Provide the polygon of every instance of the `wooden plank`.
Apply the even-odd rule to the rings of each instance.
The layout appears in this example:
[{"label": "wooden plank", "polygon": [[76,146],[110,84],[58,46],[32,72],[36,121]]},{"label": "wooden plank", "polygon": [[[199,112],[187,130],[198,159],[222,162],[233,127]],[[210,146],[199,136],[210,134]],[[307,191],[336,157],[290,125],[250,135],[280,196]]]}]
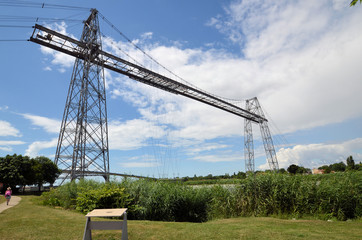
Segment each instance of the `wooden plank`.
[{"label": "wooden plank", "polygon": [[87,214],[86,217],[120,217],[126,212],[127,208],[118,208],[116,209],[95,209]]}]

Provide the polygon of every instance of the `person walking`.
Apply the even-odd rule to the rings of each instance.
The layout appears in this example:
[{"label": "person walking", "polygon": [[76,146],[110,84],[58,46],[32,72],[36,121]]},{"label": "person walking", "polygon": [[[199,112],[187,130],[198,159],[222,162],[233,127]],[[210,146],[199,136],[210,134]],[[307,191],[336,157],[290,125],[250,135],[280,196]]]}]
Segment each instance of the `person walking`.
[{"label": "person walking", "polygon": [[8,205],[11,198],[11,196],[12,192],[10,187],[8,187],[5,193],[5,197],[7,201],[7,205]]}]

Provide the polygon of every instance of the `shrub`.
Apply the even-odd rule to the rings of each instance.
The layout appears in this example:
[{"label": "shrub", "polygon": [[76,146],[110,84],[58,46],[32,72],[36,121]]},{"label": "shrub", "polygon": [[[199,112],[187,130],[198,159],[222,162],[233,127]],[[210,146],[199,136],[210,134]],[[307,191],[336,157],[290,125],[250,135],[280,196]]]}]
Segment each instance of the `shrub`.
[{"label": "shrub", "polygon": [[128,211],[132,211],[136,206],[131,205],[132,200],[129,195],[130,194],[125,193],[125,189],[105,184],[101,187],[96,189],[90,189],[86,191],[81,191],[76,199],[76,209],[81,212],[87,213],[97,208],[128,208]]}]

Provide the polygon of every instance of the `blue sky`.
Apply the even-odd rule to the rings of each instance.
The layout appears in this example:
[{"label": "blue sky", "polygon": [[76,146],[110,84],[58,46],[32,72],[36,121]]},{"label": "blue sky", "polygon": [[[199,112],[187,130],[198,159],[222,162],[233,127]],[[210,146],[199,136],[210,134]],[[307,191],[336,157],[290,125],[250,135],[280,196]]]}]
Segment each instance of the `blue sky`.
[{"label": "blue sky", "polygon": [[[351,154],[357,162],[362,161],[362,67],[362,31],[359,24],[362,20],[362,8],[359,4],[351,9],[347,0],[303,1],[240,1],[186,0],[180,1],[158,0],[126,0],[122,1],[45,1],[45,7],[10,6],[4,1],[0,1],[0,22],[1,77],[0,100],[0,156],[17,153],[33,157],[42,155],[53,159],[73,65],[74,59],[27,41],[2,41],[9,39],[27,40],[30,36],[36,20],[41,24],[78,38],[82,29],[82,22],[68,19],[85,20],[89,14],[88,10],[55,9],[50,6],[61,5],[95,8],[131,40],[165,67],[191,84],[222,97],[240,100],[243,106],[246,99],[257,96],[269,121],[269,126],[273,136],[280,168],[287,168],[291,163],[310,168],[345,160]],[[245,171],[243,147],[243,134],[244,120],[226,112],[140,84],[115,73],[106,71],[110,158],[111,171],[115,172],[158,177],[177,177],[212,174],[217,175]],[[152,70],[169,75],[100,19],[104,49],[116,55],[122,54],[119,48]],[[254,126],[256,169],[268,169],[258,126]],[[28,28],[8,27],[3,25],[28,26]],[[19,21],[24,16],[32,17],[27,21]],[[32,1],[8,1],[23,3],[35,3]],[[61,20],[49,21],[56,18]]]}]

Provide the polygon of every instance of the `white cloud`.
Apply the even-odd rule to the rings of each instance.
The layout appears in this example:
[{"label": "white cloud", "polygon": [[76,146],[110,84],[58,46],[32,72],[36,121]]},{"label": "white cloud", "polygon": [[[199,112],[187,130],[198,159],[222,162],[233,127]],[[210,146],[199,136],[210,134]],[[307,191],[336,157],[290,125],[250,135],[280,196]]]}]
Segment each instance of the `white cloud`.
[{"label": "white cloud", "polygon": [[160,166],[160,163],[154,162],[147,162],[143,161],[145,162],[129,162],[121,163],[120,165],[124,168],[147,168]]},{"label": "white cloud", "polygon": [[138,156],[130,158],[127,162],[123,162],[119,165],[123,168],[150,168],[162,166],[160,162],[156,160],[154,156],[146,155],[140,155],[142,156]]},{"label": "white cloud", "polygon": [[196,154],[201,152],[210,151],[218,150],[228,148],[229,146],[225,144],[211,143],[207,143],[209,144],[204,144],[200,146],[193,146],[193,148],[189,150],[191,154]]},{"label": "white cloud", "polygon": [[[285,1],[234,1],[227,10],[227,18],[218,18],[213,20],[213,25],[221,24],[224,33],[241,46],[242,50],[245,54],[245,59],[238,59],[240,68],[239,75],[241,89],[245,90],[244,95],[248,97],[257,96],[265,108],[284,133],[339,122],[362,115],[362,110],[358,104],[362,100],[358,90],[362,88],[362,83],[358,65],[362,58],[362,36],[353,23],[362,20],[361,9],[350,9],[347,3],[342,10],[338,1]],[[225,86],[230,85],[225,80]],[[228,73],[224,71],[226,79]]]},{"label": "white cloud", "polygon": [[7,152],[9,152],[13,151],[13,150],[12,146],[15,145],[22,145],[26,143],[22,141],[8,141],[0,140],[0,150]]},{"label": "white cloud", "polygon": [[11,125],[12,124],[6,121],[0,120],[0,136],[11,136],[20,137],[21,135],[18,129],[17,129]]},{"label": "white cloud", "polygon": [[51,133],[59,133],[61,122],[57,120],[51,119],[46,117],[38,116],[30,114],[21,114],[23,117],[31,121],[33,125],[39,126],[39,127],[43,128],[46,132]]},{"label": "white cloud", "polygon": [[[238,30],[245,39],[243,47],[246,57],[237,58],[216,50],[182,49],[177,47],[147,46],[152,56],[161,63],[167,63],[167,67],[200,88],[217,95],[235,99],[258,97],[264,108],[283,133],[321,126],[342,121],[356,117],[362,116],[362,110],[358,104],[362,100],[358,90],[362,88],[358,64],[362,58],[361,40],[362,36],[352,23],[362,18],[358,11],[336,10],[326,0],[319,3],[300,1],[295,2],[283,1],[275,3],[260,1],[256,4],[252,1],[233,2],[228,11],[230,21],[220,22],[233,31]],[[242,124],[229,114],[194,102],[178,98],[174,104],[177,110],[166,113],[177,115],[175,125],[181,127],[178,135],[193,138],[206,139],[233,134],[241,134]],[[148,87],[130,81],[125,86],[115,86],[113,93],[138,106],[136,102],[160,105],[172,101],[171,94],[156,94]],[[152,114],[160,115],[150,106],[138,105],[143,116],[151,117]],[[137,55],[138,60],[146,64],[142,57]],[[231,36],[233,33],[226,32]]]},{"label": "white cloud", "polygon": [[36,141],[30,144],[26,150],[24,155],[31,157],[37,157],[40,151],[44,149],[56,147],[57,145],[58,140],[59,139],[55,138],[49,141]]},{"label": "white cloud", "polygon": [[147,33],[143,33],[141,37],[144,39],[151,39],[153,35],[153,33],[151,32],[145,32]]},{"label": "white cloud", "polygon": [[153,123],[144,120],[138,119],[134,120],[130,120],[125,122],[113,121],[108,124],[109,132],[109,149],[118,150],[128,150],[137,149],[148,145],[147,140],[150,138],[159,139],[165,135],[163,127],[158,126]]},{"label": "white cloud", "polygon": [[6,106],[0,106],[0,111],[4,111],[9,109],[9,107],[5,105]]},{"label": "white cloud", "polygon": [[21,145],[26,143],[22,141],[8,141],[0,140],[0,145]]},{"label": "white cloud", "polygon": [[227,162],[242,161],[242,157],[237,155],[217,155],[211,154],[213,155],[204,155],[196,157],[194,157],[195,160],[205,162],[213,162],[211,163],[220,162]]},{"label": "white cloud", "polygon": [[10,152],[14,150],[10,147],[8,146],[0,146],[0,150],[6,152]]},{"label": "white cloud", "polygon": [[[67,68],[73,67],[75,58],[69,55],[63,53],[44,46],[40,47],[42,53],[46,55],[48,55],[52,58],[51,63],[52,64],[61,67],[57,70],[64,73]],[[45,26],[56,31],[64,35],[71,36],[69,37],[75,38],[74,36],[66,32],[67,25],[63,22],[59,23],[55,23],[51,25],[49,25]],[[43,69],[46,71],[51,71],[52,68],[49,66],[47,66]],[[54,35],[53,38],[57,38]]]},{"label": "white cloud", "polygon": [[[342,161],[345,162],[348,156],[352,155],[355,161],[358,162],[362,161],[362,138],[357,138],[355,139],[339,143],[328,144],[324,143],[313,144],[303,145],[297,145],[292,148],[281,148],[277,153],[277,157],[280,168],[286,168],[292,164],[294,164],[308,168],[315,168],[319,167],[323,165],[328,165]],[[261,169],[268,169],[269,167],[268,162],[258,167]]]},{"label": "white cloud", "polygon": [[44,71],[52,71],[52,68],[48,66],[47,65],[44,69]]}]

